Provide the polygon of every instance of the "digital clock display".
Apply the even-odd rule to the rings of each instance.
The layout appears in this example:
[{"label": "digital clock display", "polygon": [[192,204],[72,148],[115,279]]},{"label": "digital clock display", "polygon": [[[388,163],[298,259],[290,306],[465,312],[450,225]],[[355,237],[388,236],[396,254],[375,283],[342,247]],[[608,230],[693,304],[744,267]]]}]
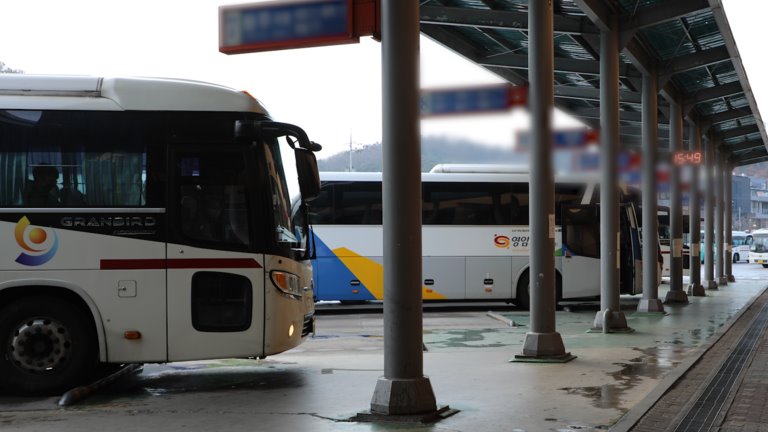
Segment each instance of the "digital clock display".
[{"label": "digital clock display", "polygon": [[673,159],[672,161],[674,165],[701,165],[704,161],[704,157],[702,151],[679,151],[674,153],[673,154]]}]

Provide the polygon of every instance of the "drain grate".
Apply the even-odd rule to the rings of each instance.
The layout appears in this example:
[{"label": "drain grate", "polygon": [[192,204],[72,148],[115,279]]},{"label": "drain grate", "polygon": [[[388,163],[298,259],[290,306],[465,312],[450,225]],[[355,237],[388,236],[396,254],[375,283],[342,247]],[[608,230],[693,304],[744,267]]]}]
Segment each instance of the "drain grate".
[{"label": "drain grate", "polygon": [[674,432],[707,431],[712,429],[736,380],[745,366],[768,323],[768,303],[761,310],[719,370],[711,380],[703,392],[677,427]]}]

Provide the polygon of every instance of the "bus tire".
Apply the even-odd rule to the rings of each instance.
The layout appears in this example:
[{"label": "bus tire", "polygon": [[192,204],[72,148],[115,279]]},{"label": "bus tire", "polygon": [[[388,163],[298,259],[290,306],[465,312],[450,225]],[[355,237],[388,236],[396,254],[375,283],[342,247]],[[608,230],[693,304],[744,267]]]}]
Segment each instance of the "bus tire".
[{"label": "bus tire", "polygon": [[515,304],[525,310],[530,310],[530,279],[529,272],[527,269],[520,278],[518,284],[517,288],[517,292]]},{"label": "bus tire", "polygon": [[[530,310],[530,273],[527,269],[520,278],[517,287],[517,295],[515,303],[518,306],[526,310]],[[559,303],[562,299],[562,278],[559,272],[556,271],[556,310]]]},{"label": "bus tire", "polygon": [[738,263],[740,259],[740,257],[738,253],[735,253],[733,256],[733,263]]},{"label": "bus tire", "polygon": [[768,264],[762,264],[763,269],[764,268],[768,268]]},{"label": "bus tire", "polygon": [[0,357],[0,388],[13,394],[30,395],[51,395],[64,392],[81,384],[96,367],[98,360],[94,333],[88,316],[84,316],[82,309],[66,299],[39,296],[19,299],[9,304],[0,310],[0,346],[2,350]]}]

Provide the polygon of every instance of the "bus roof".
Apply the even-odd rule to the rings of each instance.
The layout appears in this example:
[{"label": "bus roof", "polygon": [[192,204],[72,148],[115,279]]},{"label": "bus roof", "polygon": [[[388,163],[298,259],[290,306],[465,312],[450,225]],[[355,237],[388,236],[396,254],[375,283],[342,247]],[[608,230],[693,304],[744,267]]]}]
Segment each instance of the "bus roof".
[{"label": "bus roof", "polygon": [[[489,182],[493,183],[516,182],[529,182],[531,174],[525,173],[433,173],[421,173],[422,182]],[[329,181],[350,182],[354,181],[365,182],[378,182],[382,180],[382,172],[327,172],[320,172],[320,177],[321,181]],[[556,182],[565,183],[597,183],[597,179],[593,176],[573,175],[557,175],[555,178]]]},{"label": "bus roof", "polygon": [[267,115],[267,110],[260,102],[246,93],[228,87],[196,81],[164,78],[73,76],[55,75],[0,74],[0,109],[23,110],[101,110],[118,111],[127,110],[150,111],[205,111],[254,112]]}]

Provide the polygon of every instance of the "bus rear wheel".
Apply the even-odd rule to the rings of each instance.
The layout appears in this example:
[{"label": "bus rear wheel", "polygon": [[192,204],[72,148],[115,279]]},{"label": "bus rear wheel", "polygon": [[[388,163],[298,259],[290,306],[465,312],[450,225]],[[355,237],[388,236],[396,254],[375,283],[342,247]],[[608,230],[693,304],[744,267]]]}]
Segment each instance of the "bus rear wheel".
[{"label": "bus rear wheel", "polygon": [[762,264],[763,269],[764,268],[768,268],[768,264]]},{"label": "bus rear wheel", "polygon": [[69,301],[50,297],[30,297],[17,300],[0,310],[0,346],[2,350],[0,357],[0,387],[13,394],[34,395],[50,395],[63,392],[81,384],[95,368],[98,360],[91,326],[81,310]]},{"label": "bus rear wheel", "polygon": [[733,263],[738,263],[740,259],[740,257],[738,253],[735,253],[733,256]]}]

